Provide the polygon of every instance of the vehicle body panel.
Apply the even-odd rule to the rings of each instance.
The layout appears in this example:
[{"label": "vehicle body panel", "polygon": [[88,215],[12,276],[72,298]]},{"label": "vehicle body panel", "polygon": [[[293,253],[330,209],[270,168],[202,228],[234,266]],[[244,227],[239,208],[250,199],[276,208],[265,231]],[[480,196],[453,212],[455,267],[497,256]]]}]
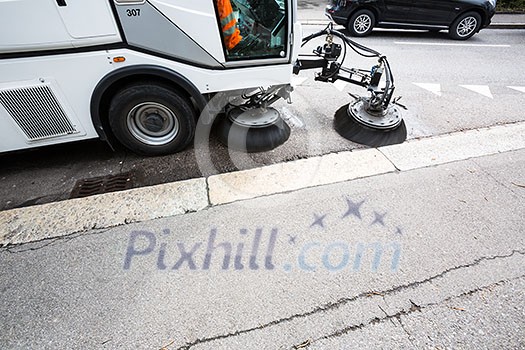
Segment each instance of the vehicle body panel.
[{"label": "vehicle body panel", "polygon": [[[5,34],[0,41],[0,152],[4,152],[92,138],[103,137],[101,125],[91,113],[99,107],[91,105],[97,86],[113,73],[126,68],[125,83],[134,78],[134,71],[144,80],[143,72],[159,70],[174,77],[173,82],[181,76],[195,91],[187,92],[190,97],[196,92],[202,101],[217,92],[290,84],[292,75],[292,67],[300,47],[302,32],[297,17],[296,0],[275,0],[285,19],[268,34],[272,41],[284,47],[278,55],[271,57],[261,56],[229,61],[224,47],[214,0],[190,1],[184,0],[91,0],[87,1],[29,0],[0,1],[0,32]],[[44,129],[43,137],[29,133],[36,129]],[[123,84],[116,80],[115,85],[118,89]]]},{"label": "vehicle body panel", "polygon": [[450,27],[455,20],[461,15],[470,11],[474,11],[480,14],[482,22],[479,29],[485,28],[491,23],[491,19],[495,13],[495,6],[491,4],[489,0],[409,0],[405,1],[399,0],[332,0],[332,3],[327,6],[325,11],[332,17],[337,24],[347,26],[349,20],[354,13],[361,9],[367,9],[373,12],[376,17],[375,27],[384,28],[444,29]]}]

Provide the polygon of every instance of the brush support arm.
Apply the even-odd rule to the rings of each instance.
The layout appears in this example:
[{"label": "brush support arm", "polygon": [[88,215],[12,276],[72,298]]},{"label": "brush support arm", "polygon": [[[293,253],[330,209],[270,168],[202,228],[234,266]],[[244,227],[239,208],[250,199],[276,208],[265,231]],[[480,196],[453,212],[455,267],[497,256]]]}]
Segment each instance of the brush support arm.
[{"label": "brush support arm", "polygon": [[[303,46],[308,42],[317,37],[325,36],[325,44],[316,48],[313,52],[315,58],[311,58],[301,57],[295,62],[293,72],[297,75],[301,70],[314,69],[322,70],[316,74],[315,79],[319,81],[333,83],[338,80],[342,80],[349,83],[365,88],[370,94],[369,103],[369,108],[375,110],[383,110],[387,108],[391,101],[395,89],[393,76],[387,58],[374,50],[357,43],[338,31],[333,29],[332,22],[326,28],[320,31],[303,38]],[[368,70],[353,68],[343,66],[347,52],[349,47],[356,53],[362,56],[370,58],[377,58],[377,64]],[[333,41],[335,37],[342,41],[342,45]]]}]

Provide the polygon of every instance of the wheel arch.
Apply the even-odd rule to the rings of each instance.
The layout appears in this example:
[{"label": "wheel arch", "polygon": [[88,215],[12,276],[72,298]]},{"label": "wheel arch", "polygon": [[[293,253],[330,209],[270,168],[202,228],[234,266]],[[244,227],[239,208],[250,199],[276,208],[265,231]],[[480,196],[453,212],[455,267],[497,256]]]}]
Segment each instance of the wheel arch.
[{"label": "wheel arch", "polygon": [[470,9],[466,9],[454,17],[452,21],[450,23],[449,27],[453,25],[457,20],[466,14],[470,12],[472,12],[476,13],[480,16],[481,20],[480,27],[479,25],[478,32],[482,29],[483,23],[485,23],[487,19],[487,17],[486,13],[482,10],[478,8],[468,8]]},{"label": "wheel arch", "polygon": [[147,81],[148,82],[156,82],[162,85],[165,85],[176,90],[188,98],[195,108],[198,116],[208,102],[200,92],[186,77],[174,71],[164,67],[149,65],[132,66],[124,67],[109,73],[101,79],[95,88],[92,94],[90,104],[90,110],[92,122],[100,139],[107,142],[111,145],[116,141],[109,126],[108,112],[112,97],[123,87],[130,84]]},{"label": "wheel arch", "polygon": [[359,11],[363,10],[367,10],[371,12],[374,16],[374,24],[373,22],[374,27],[377,25],[379,16],[379,12],[376,7],[365,5],[361,5],[353,10],[348,16],[347,23],[347,25],[354,14]]}]

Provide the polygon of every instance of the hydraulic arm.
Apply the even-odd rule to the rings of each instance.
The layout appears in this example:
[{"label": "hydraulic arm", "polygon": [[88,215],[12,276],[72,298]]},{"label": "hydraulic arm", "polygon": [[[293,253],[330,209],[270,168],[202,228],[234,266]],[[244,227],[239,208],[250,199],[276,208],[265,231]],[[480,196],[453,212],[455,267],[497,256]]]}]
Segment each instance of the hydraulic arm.
[{"label": "hydraulic arm", "polygon": [[[406,138],[406,128],[402,119],[399,107],[403,107],[397,100],[393,100],[393,94],[395,89],[394,80],[387,58],[376,51],[353,41],[342,33],[334,29],[331,22],[327,27],[302,39],[303,46],[315,38],[325,36],[326,40],[323,46],[318,46],[313,52],[315,58],[309,58],[299,57],[294,66],[294,73],[298,74],[301,70],[314,69],[322,70],[314,76],[317,81],[333,83],[340,80],[365,88],[369,96],[363,97],[351,95],[355,100],[338,111],[335,116],[335,129],[344,137],[353,141],[371,146],[378,146],[403,142]],[[377,58],[377,63],[367,70],[347,67],[343,65],[349,48],[359,55],[369,58]],[[343,45],[334,42],[334,38],[339,38]]]}]

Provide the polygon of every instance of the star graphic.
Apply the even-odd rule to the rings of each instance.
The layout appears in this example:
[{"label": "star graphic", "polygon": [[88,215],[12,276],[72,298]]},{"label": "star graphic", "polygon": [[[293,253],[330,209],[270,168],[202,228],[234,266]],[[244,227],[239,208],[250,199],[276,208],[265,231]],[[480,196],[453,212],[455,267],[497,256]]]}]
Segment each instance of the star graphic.
[{"label": "star graphic", "polygon": [[311,225],[310,227],[319,226],[322,228],[324,228],[324,223],[323,221],[327,215],[327,214],[322,215],[318,215],[314,213],[315,220],[314,221]]},{"label": "star graphic", "polygon": [[396,234],[402,235],[403,233],[401,228],[399,227],[397,227]]},{"label": "star graphic", "polygon": [[371,225],[371,226],[375,224],[380,224],[381,226],[385,226],[384,219],[387,213],[381,214],[380,214],[375,211],[374,212],[375,217]]},{"label": "star graphic", "polygon": [[289,238],[289,243],[291,244],[295,244],[296,242],[296,236],[293,236],[288,234]]},{"label": "star graphic", "polygon": [[351,200],[347,198],[346,200],[347,202],[348,208],[347,212],[343,215],[343,218],[345,218],[351,215],[353,215],[360,219],[361,220],[362,218],[360,212],[360,208],[363,204],[366,201],[364,200],[360,201],[362,202],[356,203],[355,203]]}]

